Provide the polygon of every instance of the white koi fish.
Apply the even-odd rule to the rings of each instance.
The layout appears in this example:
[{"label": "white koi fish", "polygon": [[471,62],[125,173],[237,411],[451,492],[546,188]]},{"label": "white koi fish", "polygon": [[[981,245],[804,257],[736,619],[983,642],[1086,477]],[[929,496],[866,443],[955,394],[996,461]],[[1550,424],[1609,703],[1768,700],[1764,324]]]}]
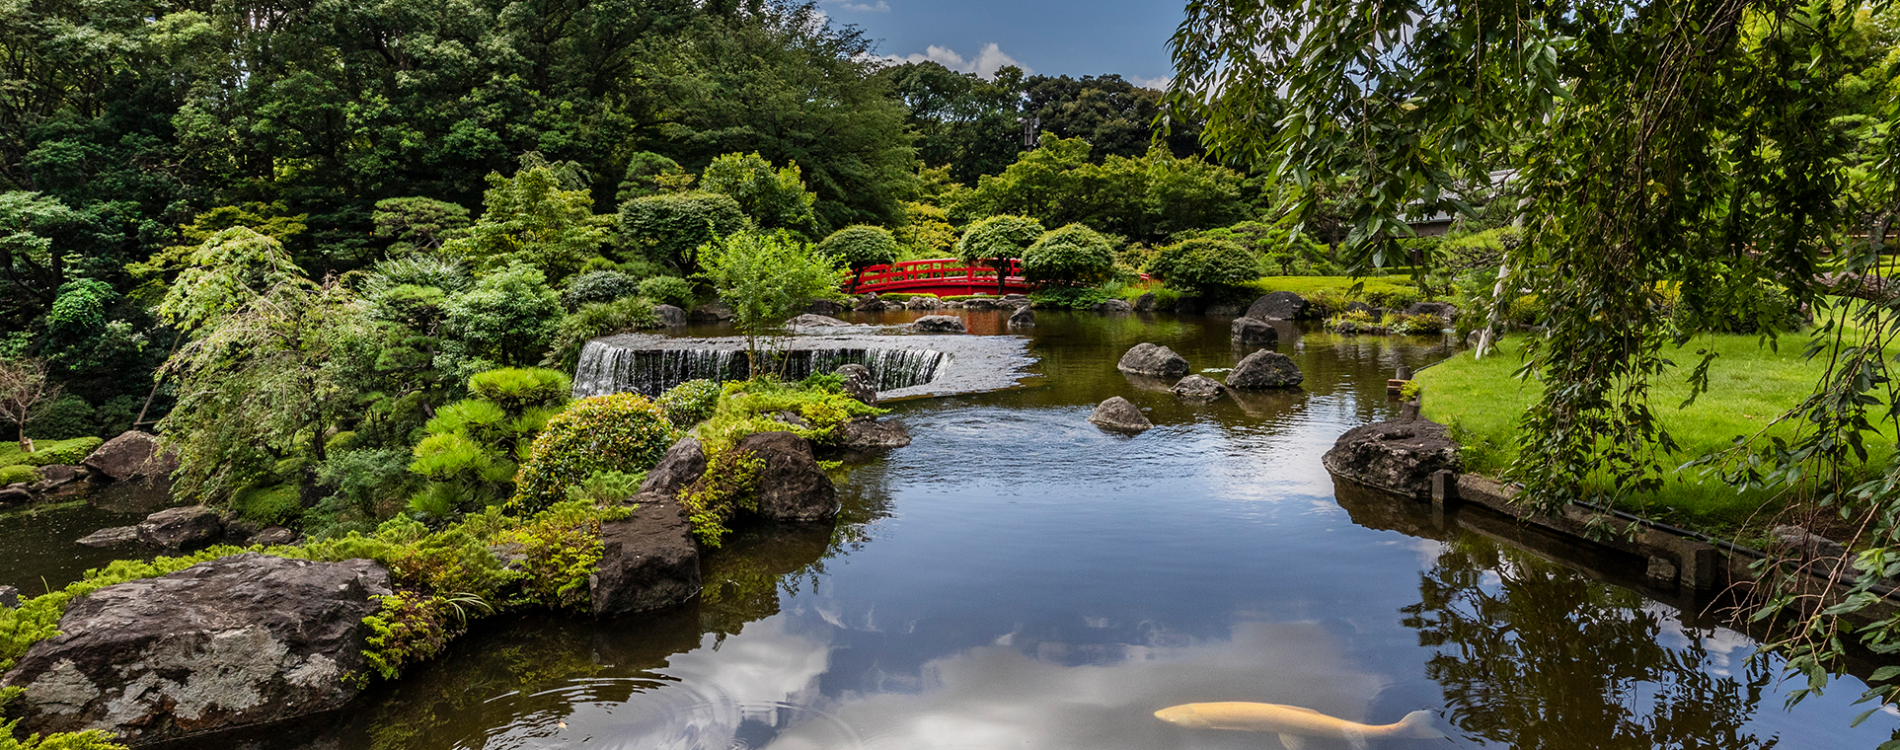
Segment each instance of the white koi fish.
[{"label": "white koi fish", "polygon": [[1276,733],[1287,750],[1303,750],[1309,737],[1345,740],[1355,748],[1365,748],[1369,739],[1400,737],[1434,738],[1443,736],[1432,727],[1432,713],[1424,710],[1412,712],[1396,723],[1385,725],[1368,725],[1336,718],[1311,709],[1286,705],[1244,702],[1217,702],[1178,705],[1154,712],[1157,718],[1183,727]]}]

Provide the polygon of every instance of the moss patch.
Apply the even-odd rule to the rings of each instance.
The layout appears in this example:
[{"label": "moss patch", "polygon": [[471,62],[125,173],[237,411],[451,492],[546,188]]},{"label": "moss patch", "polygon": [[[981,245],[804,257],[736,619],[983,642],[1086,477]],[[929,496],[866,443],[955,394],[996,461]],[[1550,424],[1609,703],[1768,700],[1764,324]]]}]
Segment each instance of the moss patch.
[{"label": "moss patch", "polygon": [[103,439],[96,437],[82,437],[65,440],[35,440],[35,450],[31,453],[23,453],[15,441],[0,442],[0,467],[21,465],[29,466],[74,465],[78,463],[104,443]]}]

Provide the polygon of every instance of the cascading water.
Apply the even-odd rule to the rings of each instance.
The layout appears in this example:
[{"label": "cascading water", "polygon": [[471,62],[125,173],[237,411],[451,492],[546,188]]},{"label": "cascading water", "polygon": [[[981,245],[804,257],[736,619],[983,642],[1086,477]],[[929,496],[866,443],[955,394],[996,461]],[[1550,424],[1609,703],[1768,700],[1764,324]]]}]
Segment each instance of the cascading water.
[{"label": "cascading water", "polygon": [[[682,382],[695,379],[719,381],[749,378],[750,368],[745,350],[726,348],[629,348],[602,339],[585,344],[574,378],[573,393],[577,397],[632,391],[653,397]],[[815,373],[829,373],[848,363],[866,366],[882,392],[929,383],[948,355],[931,349],[869,348],[811,348],[761,353],[761,368],[791,380],[801,379]]]}]

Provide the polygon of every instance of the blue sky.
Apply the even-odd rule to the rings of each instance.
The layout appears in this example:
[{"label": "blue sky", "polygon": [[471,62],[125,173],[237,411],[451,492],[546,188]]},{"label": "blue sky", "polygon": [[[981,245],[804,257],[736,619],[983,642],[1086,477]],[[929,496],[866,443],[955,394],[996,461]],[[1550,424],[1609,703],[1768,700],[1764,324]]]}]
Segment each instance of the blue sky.
[{"label": "blue sky", "polygon": [[821,0],[820,6],[835,22],[856,24],[878,43],[878,54],[900,58],[933,59],[957,69],[986,75],[1002,64],[1016,64],[1038,74],[1082,76],[1115,73],[1145,86],[1163,83],[1171,70],[1165,43],[1182,17],[1183,0]]}]

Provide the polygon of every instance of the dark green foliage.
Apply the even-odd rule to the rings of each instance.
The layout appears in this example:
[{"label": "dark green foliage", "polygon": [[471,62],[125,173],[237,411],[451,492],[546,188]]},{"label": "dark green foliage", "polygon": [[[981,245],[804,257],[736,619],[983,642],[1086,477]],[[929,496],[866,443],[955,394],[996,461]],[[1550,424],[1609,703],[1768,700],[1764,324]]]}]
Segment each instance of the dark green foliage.
[{"label": "dark green foliage", "polygon": [[1077,224],[1070,224],[1043,234],[1022,256],[1024,274],[1031,282],[1073,284],[1092,283],[1106,280],[1115,263],[1114,248],[1106,238],[1088,227]]},{"label": "dark green foliage", "polygon": [[856,282],[866,267],[893,263],[897,260],[900,249],[891,232],[880,227],[865,225],[853,225],[834,232],[819,244],[818,249],[834,258],[841,264],[853,272],[852,290],[855,290]]},{"label": "dark green foliage", "polygon": [[332,490],[331,494],[305,513],[302,523],[305,533],[314,539],[337,535],[353,530],[367,531],[405,501],[419,483],[419,477],[407,470],[413,458],[409,451],[390,448],[350,450],[338,446],[331,449],[329,457],[318,467],[317,476],[321,485]]},{"label": "dark green foliage", "polygon": [[988,266],[997,270],[998,294],[1002,293],[1004,276],[1010,260],[1020,259],[1030,246],[1040,239],[1045,230],[1041,223],[1028,217],[1011,215],[998,215],[987,217],[972,223],[956,246],[957,257],[967,264]]},{"label": "dark green foliage", "polygon": [[585,304],[610,302],[641,293],[641,282],[626,274],[616,271],[593,271],[578,275],[570,279],[566,289],[561,292],[561,302],[570,314]]},{"label": "dark green foliage", "polygon": [[404,285],[436,288],[447,293],[465,291],[475,283],[465,264],[455,260],[426,256],[409,256],[389,259],[376,264],[358,285],[359,291],[367,298],[372,298],[384,290]]},{"label": "dark green foliage", "polygon": [[747,225],[746,216],[737,201],[724,194],[699,191],[641,197],[622,203],[619,212],[619,227],[625,241],[651,261],[684,271],[697,269],[696,249],[705,244],[739,231]]},{"label": "dark green foliage", "polygon": [[1246,179],[1237,172],[1195,158],[1177,159],[1160,146],[1139,157],[1110,156],[1098,164],[1091,161],[1092,146],[1082,139],[1060,139],[1045,133],[1039,148],[1024,155],[1001,174],[982,178],[975,188],[950,200],[952,216],[974,218],[997,214],[1017,214],[1035,218],[1050,226],[1079,222],[1111,233],[1140,241],[1157,242],[1179,232],[1223,227],[1251,215]]},{"label": "dark green foliage", "polygon": [[446,331],[459,345],[465,356],[504,366],[517,366],[539,362],[558,326],[562,313],[558,296],[547,284],[542,271],[519,264],[482,277],[473,288],[450,299],[446,307]]},{"label": "dark green foliage", "polygon": [[696,295],[693,284],[685,279],[672,276],[656,276],[642,280],[639,284],[639,294],[647,299],[660,304],[669,304],[683,309],[691,307]]},{"label": "dark green foliage", "polygon": [[376,202],[373,217],[376,237],[391,242],[388,251],[392,257],[420,251],[433,251],[471,224],[468,210],[460,205],[425,197],[386,198]]},{"label": "dark green foliage", "polygon": [[1222,294],[1258,277],[1254,258],[1240,245],[1231,241],[1209,237],[1185,240],[1162,248],[1146,268],[1148,272],[1163,279],[1168,285],[1194,295]]},{"label": "dark green foliage", "polygon": [[711,417],[722,392],[720,385],[712,380],[697,379],[683,382],[666,391],[657,400],[670,422],[676,427],[682,430],[688,429]]},{"label": "dark green foliage", "polygon": [[635,496],[648,473],[644,471],[626,472],[615,470],[604,470],[590,475],[583,481],[567,488],[567,500],[607,506],[623,503]]},{"label": "dark green foliage", "polygon": [[801,171],[795,162],[777,169],[755,151],[749,154],[729,153],[716,157],[700,176],[701,190],[727,195],[762,229],[786,229],[811,237],[818,233],[817,221],[812,209],[817,196],[805,189]]},{"label": "dark green foliage", "polygon": [[692,178],[680,165],[671,158],[652,152],[644,151],[630,155],[624,174],[615,195],[616,203],[669,191],[682,186]]},{"label": "dark green foliage", "polygon": [[543,364],[555,366],[571,372],[577,364],[579,356],[587,341],[598,337],[659,326],[653,303],[642,297],[625,297],[609,302],[586,303],[578,310],[562,318]]},{"label": "dark green foliage", "polygon": [[42,405],[26,423],[27,435],[59,440],[91,436],[98,432],[96,410],[84,399],[74,394],[65,394],[48,404]]},{"label": "dark green foliage", "polygon": [[253,487],[240,492],[232,499],[231,508],[245,520],[267,526],[291,526],[302,516],[303,508],[297,486],[280,484],[276,485]]},{"label": "dark green foliage", "polygon": [[564,373],[542,369],[499,369],[480,373],[470,379],[469,389],[474,397],[443,407],[426,426],[427,435],[415,446],[410,471],[428,481],[409,501],[409,509],[428,516],[447,518],[502,502],[513,494],[512,480],[533,439],[567,401],[571,383]]},{"label": "dark green foliage", "polygon": [[610,470],[642,471],[653,466],[680,435],[663,410],[651,400],[636,394],[614,394],[581,399],[548,421],[545,429],[538,435],[516,478],[517,492],[509,504],[511,511],[533,513],[567,498],[569,490],[586,482],[589,477]]}]

